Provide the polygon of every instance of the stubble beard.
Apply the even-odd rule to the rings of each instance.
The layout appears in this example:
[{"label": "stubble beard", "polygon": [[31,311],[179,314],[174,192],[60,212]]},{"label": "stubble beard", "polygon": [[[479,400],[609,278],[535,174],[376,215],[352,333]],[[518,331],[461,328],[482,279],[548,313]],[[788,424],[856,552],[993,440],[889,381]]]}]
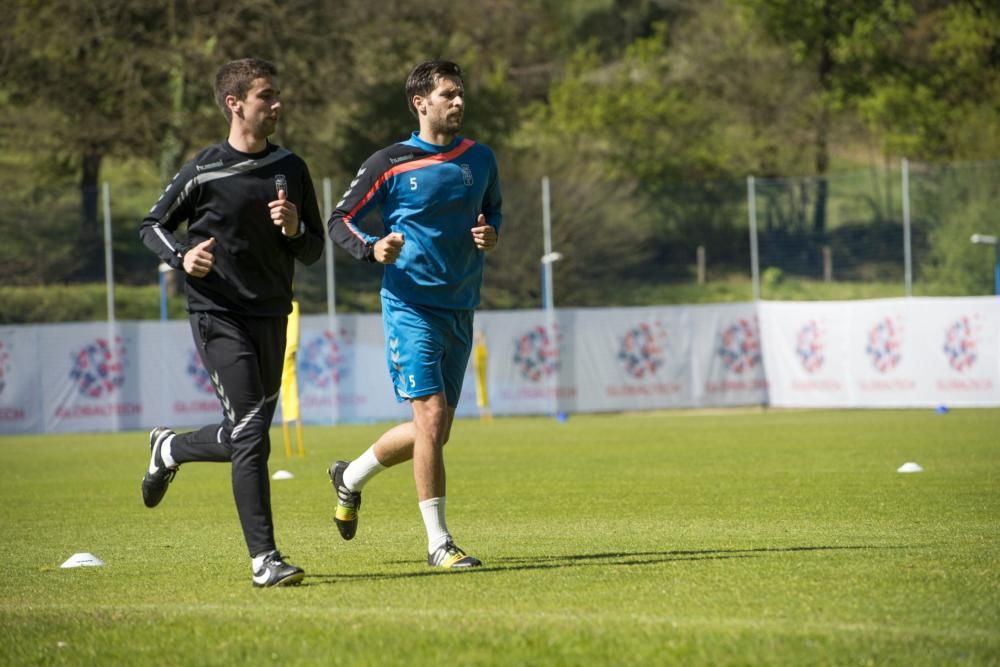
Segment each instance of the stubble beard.
[{"label": "stubble beard", "polygon": [[456,118],[450,118],[446,117],[432,124],[431,129],[437,134],[457,135],[462,126],[464,118],[464,114],[459,116]]},{"label": "stubble beard", "polygon": [[267,118],[263,118],[253,129],[254,136],[262,140],[266,140],[275,133],[278,121],[277,119],[271,120]]}]

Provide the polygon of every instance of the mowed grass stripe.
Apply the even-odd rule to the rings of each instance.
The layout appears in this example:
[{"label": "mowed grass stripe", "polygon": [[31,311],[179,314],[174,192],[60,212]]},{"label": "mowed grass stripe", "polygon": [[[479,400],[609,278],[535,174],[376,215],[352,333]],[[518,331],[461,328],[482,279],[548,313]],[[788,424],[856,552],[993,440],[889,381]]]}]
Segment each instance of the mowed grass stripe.
[{"label": "mowed grass stripe", "polygon": [[[308,571],[302,588],[254,591],[229,488],[228,466],[207,464],[183,467],[161,508],[142,508],[138,484],[147,460],[144,433],[0,437],[0,521],[7,539],[0,542],[0,611],[6,619],[0,664],[220,664],[272,662],[284,664],[622,664],[623,660],[646,664],[995,664],[1000,661],[1000,458],[997,454],[1000,411],[745,411],[572,416],[566,424],[543,418],[458,421],[448,448],[449,525],[463,547],[486,561],[484,571],[456,574],[431,572],[423,562],[423,536],[408,467],[388,471],[367,488],[358,539],[343,543],[330,522],[333,497],[324,469],[331,459],[355,456],[387,426],[380,424],[306,428],[307,458],[284,459],[276,429],[270,470],[289,469],[297,478],[271,484],[279,546]],[[105,568],[60,570],[58,564],[79,549],[92,551],[109,562]],[[908,459],[920,462],[927,472],[904,476],[894,470]]]},{"label": "mowed grass stripe", "polygon": [[[663,626],[675,629],[708,629],[731,628],[743,630],[763,630],[777,634],[802,635],[851,633],[902,638],[935,637],[955,639],[976,638],[1000,641],[1000,632],[992,628],[970,628],[959,631],[934,629],[921,626],[904,626],[873,623],[848,623],[732,617],[698,618],[636,612],[625,618],[618,612],[570,612],[534,611],[513,612],[489,607],[454,609],[415,609],[410,607],[382,606],[332,608],[328,605],[296,605],[287,609],[286,616],[300,616],[311,621],[322,620],[339,623],[361,620],[374,616],[390,616],[396,621],[434,619],[466,619],[480,626],[488,626],[495,621],[544,623],[576,626],[582,622],[593,623]],[[149,618],[172,618],[192,616],[241,614],[241,605],[201,604],[145,603],[139,604],[89,605],[87,611],[95,615],[140,614]],[[25,607],[0,604],[0,610],[12,616],[33,617],[37,615],[77,617],[81,610],[79,605],[60,604]]]}]

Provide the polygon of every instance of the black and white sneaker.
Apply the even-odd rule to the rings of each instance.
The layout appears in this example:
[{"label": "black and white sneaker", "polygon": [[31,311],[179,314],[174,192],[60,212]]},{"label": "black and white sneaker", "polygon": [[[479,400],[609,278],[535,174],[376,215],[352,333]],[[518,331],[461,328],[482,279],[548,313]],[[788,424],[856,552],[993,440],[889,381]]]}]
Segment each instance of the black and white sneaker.
[{"label": "black and white sneaker", "polygon": [[160,453],[160,448],[166,439],[175,435],[174,431],[165,427],[159,426],[150,431],[149,444],[151,455],[149,467],[142,481],[142,489],[143,501],[147,507],[152,508],[158,505],[164,496],[179,467],[168,468],[164,465]]},{"label": "black and white sneaker", "polygon": [[304,577],[304,571],[300,568],[285,562],[281,553],[275,550],[266,555],[259,569],[253,571],[253,587],[266,587],[298,585]]},{"label": "black and white sneaker", "polygon": [[349,490],[344,483],[343,474],[350,463],[340,460],[331,465],[328,471],[332,484],[337,496],[338,502],[336,507],[334,521],[341,535],[344,540],[351,540],[356,534],[358,519],[357,513],[361,506],[361,493]]},{"label": "black and white sneaker", "polygon": [[434,551],[428,554],[428,565],[434,567],[438,567],[450,569],[459,569],[477,567],[483,565],[479,559],[469,556],[449,539],[446,543],[439,547]]}]

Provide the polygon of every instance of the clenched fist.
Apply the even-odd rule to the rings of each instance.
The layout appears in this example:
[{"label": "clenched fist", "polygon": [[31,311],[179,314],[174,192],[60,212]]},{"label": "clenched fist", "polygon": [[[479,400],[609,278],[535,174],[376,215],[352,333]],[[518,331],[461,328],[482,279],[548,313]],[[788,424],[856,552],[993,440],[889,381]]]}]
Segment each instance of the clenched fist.
[{"label": "clenched fist", "polygon": [[183,258],[183,267],[185,272],[194,277],[201,278],[208,274],[211,270],[214,264],[214,258],[213,249],[215,242],[214,237],[206,240],[193,247],[186,252]]}]

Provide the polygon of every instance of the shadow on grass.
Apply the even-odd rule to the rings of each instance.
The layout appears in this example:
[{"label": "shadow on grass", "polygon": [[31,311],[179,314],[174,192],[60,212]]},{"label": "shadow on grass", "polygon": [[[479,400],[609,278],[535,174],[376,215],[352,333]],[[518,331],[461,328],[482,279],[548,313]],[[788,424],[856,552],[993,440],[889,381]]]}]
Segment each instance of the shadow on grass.
[{"label": "shadow on grass", "polygon": [[[767,547],[740,549],[674,550],[665,551],[619,552],[522,557],[495,557],[485,566],[467,570],[461,574],[479,574],[505,572],[560,569],[578,567],[623,567],[657,565],[674,562],[724,560],[752,558],[768,554],[831,551],[874,550],[910,548],[914,545],[889,545],[885,546],[869,545],[815,546]],[[442,570],[425,569],[420,571],[389,573],[309,574],[303,585],[334,583],[352,581],[375,581],[434,576],[454,576],[454,572]],[[387,565],[423,566],[423,562],[414,560],[386,561]]]}]

